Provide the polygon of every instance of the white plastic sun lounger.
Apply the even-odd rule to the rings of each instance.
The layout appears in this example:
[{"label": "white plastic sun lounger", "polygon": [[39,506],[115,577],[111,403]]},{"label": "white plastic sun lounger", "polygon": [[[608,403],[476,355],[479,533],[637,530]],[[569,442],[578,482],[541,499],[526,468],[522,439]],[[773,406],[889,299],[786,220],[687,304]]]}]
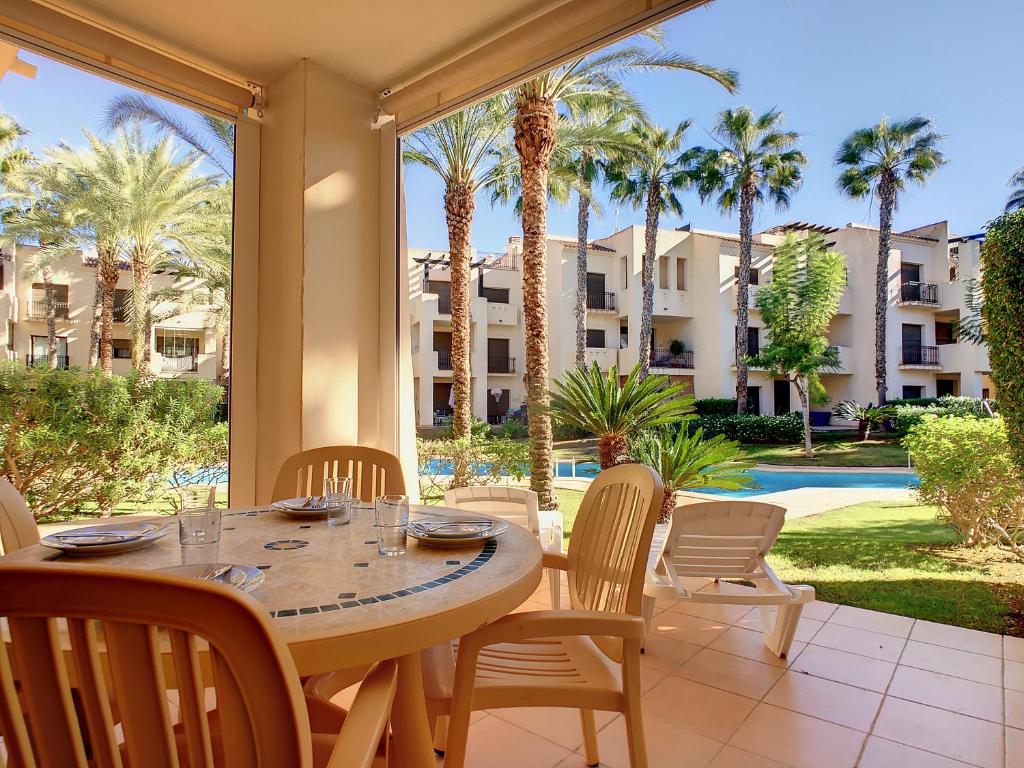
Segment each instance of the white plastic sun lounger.
[{"label": "white plastic sun lounger", "polygon": [[[805,604],[815,599],[814,588],[805,585],[787,586],[774,574],[764,557],[774,544],[785,521],[785,508],[774,505],[744,500],[698,502],[676,507],[661,547],[653,551],[644,592],[644,618],[650,631],[657,599],[679,600],[697,603],[750,605],[760,608],[765,645],[777,656],[784,657],[788,654]],[[752,581],[756,589],[729,591],[708,588],[708,579],[717,582],[722,579]],[[769,609],[777,607],[775,614]]]}]

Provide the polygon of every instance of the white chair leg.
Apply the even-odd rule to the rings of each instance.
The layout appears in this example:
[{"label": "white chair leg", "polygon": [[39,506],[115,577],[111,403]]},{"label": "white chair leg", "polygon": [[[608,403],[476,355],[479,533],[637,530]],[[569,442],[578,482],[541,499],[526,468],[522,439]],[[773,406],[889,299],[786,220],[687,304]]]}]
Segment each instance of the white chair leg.
[{"label": "white chair leg", "polygon": [[769,609],[761,607],[761,612],[764,642],[767,648],[778,657],[783,658],[787,656],[791,648],[803,609],[803,603],[794,603],[779,606],[773,622]]},{"label": "white chair leg", "polygon": [[645,623],[645,635],[644,642],[641,647],[641,652],[645,651],[647,638],[650,636],[652,630],[654,613],[655,613],[656,602],[655,598],[644,594],[642,601],[642,617]]},{"label": "white chair leg", "polygon": [[443,754],[446,750],[448,733],[449,719],[447,715],[441,715],[436,718],[436,723],[434,727],[434,748],[436,752]]},{"label": "white chair leg", "polygon": [[560,596],[561,592],[561,572],[557,569],[548,569],[549,586],[552,610],[559,610],[561,606]]}]

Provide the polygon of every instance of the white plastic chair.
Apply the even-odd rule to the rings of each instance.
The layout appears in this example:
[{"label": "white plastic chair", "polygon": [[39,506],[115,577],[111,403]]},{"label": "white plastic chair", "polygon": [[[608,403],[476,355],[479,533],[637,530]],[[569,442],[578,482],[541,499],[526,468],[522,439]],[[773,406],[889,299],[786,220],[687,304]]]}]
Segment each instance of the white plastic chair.
[{"label": "white plastic chair", "polygon": [[[538,495],[531,490],[515,487],[492,485],[456,488],[446,491],[444,499],[445,506],[462,510],[490,514],[525,527],[538,537],[544,552],[563,553],[563,520],[560,510],[539,510]],[[552,607],[557,610],[560,606],[560,576],[558,570],[548,569]]]},{"label": "white plastic chair", "polygon": [[[765,560],[765,556],[774,544],[785,522],[785,507],[745,500],[698,502],[675,507],[661,550],[656,553],[653,568],[649,568],[644,593],[643,613],[649,634],[657,598],[699,603],[750,605],[760,607],[765,645],[777,656],[784,657],[788,654],[805,604],[815,599],[814,588],[804,585],[786,585],[775,574]],[[708,580],[734,579],[754,582],[757,591],[749,593],[702,590]],[[773,621],[771,606],[777,606],[777,613]]]}]

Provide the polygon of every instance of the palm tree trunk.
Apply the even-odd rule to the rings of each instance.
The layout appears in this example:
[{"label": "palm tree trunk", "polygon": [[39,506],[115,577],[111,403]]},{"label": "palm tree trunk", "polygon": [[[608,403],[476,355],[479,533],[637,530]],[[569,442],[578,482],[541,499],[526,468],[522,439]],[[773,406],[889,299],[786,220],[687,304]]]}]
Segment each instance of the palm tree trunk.
[{"label": "palm tree trunk", "polygon": [[222,386],[227,386],[230,368],[231,340],[230,326],[222,332],[220,346],[220,355],[218,360],[217,383]]},{"label": "palm tree trunk", "polygon": [[645,247],[642,270],[642,301],[639,346],[640,378],[644,379],[648,374],[652,356],[652,332],[654,285],[654,269],[656,257],[657,230],[659,221],[660,205],[660,183],[656,178],[652,178],[648,190],[645,227]]},{"label": "palm tree trunk", "polygon": [[90,330],[89,369],[94,368],[98,365],[100,340],[100,332],[102,316],[103,294],[103,283],[98,267],[95,278],[94,297]]},{"label": "palm tree trunk", "polygon": [[889,256],[891,235],[892,218],[896,197],[896,187],[894,175],[891,171],[883,171],[879,184],[880,215],[878,261],[876,267],[875,338],[875,375],[878,404],[883,406],[886,401],[887,379],[887,362],[886,358]]},{"label": "palm tree trunk", "polygon": [[99,352],[100,369],[109,376],[112,372],[112,337],[114,300],[119,274],[119,259],[117,254],[111,251],[98,251],[98,258],[99,270],[102,283],[102,295]]},{"label": "palm tree trunk", "polygon": [[737,280],[737,316],[735,346],[736,386],[737,414],[744,414],[747,408],[748,368],[746,360],[748,343],[749,313],[749,291],[752,255],[754,185],[748,182],[742,186],[740,204],[740,241],[739,274]]},{"label": "palm tree trunk", "polygon": [[44,287],[47,333],[47,365],[50,370],[58,368],[56,326],[56,292],[53,280],[53,273],[52,268],[47,266],[41,270]]},{"label": "palm tree trunk", "polygon": [[549,408],[549,362],[546,276],[547,192],[551,156],[555,143],[556,108],[553,100],[532,96],[524,96],[517,101],[514,125],[514,140],[521,167],[523,243],[523,291],[526,338],[526,376],[531,468],[530,488],[538,494],[541,509],[557,509],[557,501],[554,495],[552,463],[552,429]]},{"label": "palm tree trunk", "polygon": [[148,331],[149,320],[151,275],[147,264],[144,259],[133,255],[132,264],[133,288],[132,293],[132,337],[131,344],[132,366],[136,371],[145,374],[147,366],[147,348],[149,344]]},{"label": "palm tree trunk", "polygon": [[813,453],[809,416],[810,401],[809,400],[809,385],[805,376],[796,376],[793,380],[794,385],[797,390],[801,406],[804,434],[804,446],[806,458],[813,458]]},{"label": "palm tree trunk", "polygon": [[588,258],[587,249],[589,223],[590,191],[587,179],[587,169],[590,159],[585,151],[579,160],[578,179],[579,191],[578,210],[577,272],[576,311],[576,366],[582,368],[586,366],[587,281]]},{"label": "palm tree trunk", "polygon": [[675,505],[675,499],[676,491],[670,488],[666,487],[663,492],[663,496],[662,503],[660,508],[657,523],[663,523],[670,522]]},{"label": "palm tree trunk", "polygon": [[614,466],[620,462],[622,458],[627,452],[628,447],[626,437],[622,434],[615,433],[601,435],[598,439],[597,443],[599,454],[599,464],[602,469],[607,469]]},{"label": "palm tree trunk", "polygon": [[451,317],[451,357],[454,397],[452,426],[454,439],[469,439],[471,434],[471,322],[470,289],[471,228],[475,204],[473,192],[467,185],[450,184],[446,188],[444,200],[449,239],[451,284],[450,289]]}]

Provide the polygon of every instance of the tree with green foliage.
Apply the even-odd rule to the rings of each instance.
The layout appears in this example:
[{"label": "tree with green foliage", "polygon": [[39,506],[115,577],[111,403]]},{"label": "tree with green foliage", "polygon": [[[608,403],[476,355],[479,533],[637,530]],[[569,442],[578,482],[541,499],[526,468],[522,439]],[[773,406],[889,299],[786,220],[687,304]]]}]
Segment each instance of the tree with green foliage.
[{"label": "tree with green foliage", "polygon": [[1011,192],[1005,204],[1005,211],[1010,212],[1017,210],[1024,209],[1024,166],[1014,173],[1009,182],[1011,188]]},{"label": "tree with green foliage", "polygon": [[897,206],[899,193],[905,191],[908,182],[924,184],[946,161],[939,147],[944,138],[934,130],[930,118],[916,116],[904,121],[891,122],[884,116],[877,125],[856,130],[845,139],[837,153],[835,163],[843,169],[837,180],[837,187],[841,194],[854,199],[877,196],[879,203],[879,227],[878,258],[876,266],[875,327],[875,373],[878,404],[883,405],[886,400],[887,365],[886,353],[889,264],[893,213]]},{"label": "tree with green foliage", "polygon": [[738,271],[734,360],[736,368],[737,414],[747,413],[748,367],[746,357],[749,317],[749,291],[752,255],[753,225],[756,209],[768,198],[781,210],[788,207],[791,195],[800,187],[806,157],[795,146],[800,137],[797,132],[781,130],[783,114],[774,108],[758,116],[748,107],[742,106],[735,109],[726,109],[719,113],[712,135],[720,147],[703,150],[694,171],[698,190],[703,201],[716,194],[719,207],[724,212],[739,211],[740,247]]},{"label": "tree with green foliage", "polygon": [[595,362],[590,368],[572,368],[565,371],[561,380],[555,380],[550,397],[552,415],[561,422],[596,435],[598,440],[599,462],[602,470],[621,462],[628,452],[628,438],[641,430],[666,425],[679,425],[693,418],[693,400],[683,384],[671,384],[667,376],[655,375],[642,377],[640,365],[635,366],[622,384],[616,367],[612,366],[605,376]]},{"label": "tree with green foliage", "polygon": [[1024,350],[1024,324],[1020,321],[1024,313],[1024,213],[1023,209],[1002,215],[990,224],[981,253],[982,289],[985,297],[984,318],[986,322],[991,374],[998,396],[1000,413],[1005,421],[1007,438],[1011,453],[1019,470],[1024,474],[1024,369],[1020,361],[1021,350]]},{"label": "tree with green foliage", "polygon": [[811,400],[821,401],[825,393],[819,379],[820,371],[838,368],[838,350],[828,342],[829,325],[836,314],[845,284],[845,256],[829,248],[822,236],[813,234],[800,238],[791,234],[775,249],[771,282],[761,287],[755,300],[768,332],[769,341],[751,362],[792,383],[797,390],[803,415],[805,457],[813,457],[809,417]]}]

